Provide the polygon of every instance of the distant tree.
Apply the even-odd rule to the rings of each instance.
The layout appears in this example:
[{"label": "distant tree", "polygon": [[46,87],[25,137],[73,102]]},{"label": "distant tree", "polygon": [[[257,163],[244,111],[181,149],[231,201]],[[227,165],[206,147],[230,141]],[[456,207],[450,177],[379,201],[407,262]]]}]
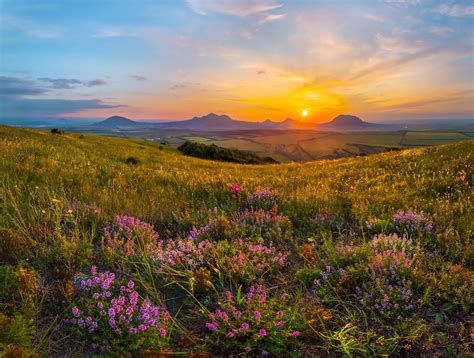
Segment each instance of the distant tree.
[{"label": "distant tree", "polygon": [[276,160],[270,157],[261,157],[250,152],[234,149],[223,148],[214,144],[208,145],[188,141],[178,147],[179,151],[186,155],[204,159],[208,159],[229,162],[245,164],[274,164],[278,163]]},{"label": "distant tree", "polygon": [[55,135],[59,135],[64,134],[64,131],[57,128],[52,128],[50,132],[51,132],[51,134]]}]

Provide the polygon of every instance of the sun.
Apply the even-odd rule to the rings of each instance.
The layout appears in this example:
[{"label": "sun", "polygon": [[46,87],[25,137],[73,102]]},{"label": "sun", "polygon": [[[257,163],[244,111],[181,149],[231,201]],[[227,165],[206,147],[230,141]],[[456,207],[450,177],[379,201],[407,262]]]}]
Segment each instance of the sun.
[{"label": "sun", "polygon": [[309,113],[307,109],[303,109],[302,112],[302,116],[305,117],[309,114]]}]

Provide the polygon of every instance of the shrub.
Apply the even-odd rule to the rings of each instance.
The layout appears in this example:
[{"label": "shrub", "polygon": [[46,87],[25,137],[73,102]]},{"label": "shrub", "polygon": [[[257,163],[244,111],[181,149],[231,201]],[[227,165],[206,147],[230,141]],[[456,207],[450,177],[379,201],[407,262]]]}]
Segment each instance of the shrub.
[{"label": "shrub", "polygon": [[74,304],[66,321],[71,324],[78,335],[96,348],[107,351],[118,352],[131,352],[144,349],[161,350],[168,346],[169,331],[172,323],[170,315],[164,305],[154,305],[148,298],[142,298],[135,289],[135,284],[133,280],[125,281],[116,279],[115,273],[109,272],[97,272],[94,265],[91,270],[91,275],[87,277],[77,277],[76,282],[76,290]]},{"label": "shrub", "polygon": [[51,132],[51,134],[55,135],[59,135],[64,134],[64,131],[57,128],[52,128],[50,132]]},{"label": "shrub", "polygon": [[128,157],[125,161],[126,164],[133,165],[137,165],[139,162],[140,161],[136,158],[132,156]]},{"label": "shrub", "polygon": [[209,145],[187,141],[177,149],[186,155],[204,159],[218,160],[220,161],[233,162],[243,164],[274,164],[278,162],[272,158],[268,157],[263,158],[250,152],[219,147],[213,144]]},{"label": "shrub", "polygon": [[117,264],[125,267],[130,258],[142,255],[147,250],[147,246],[156,243],[160,235],[154,230],[153,226],[134,217],[122,215],[116,217],[111,225],[104,228],[102,239],[102,246],[104,257],[107,263],[111,265]]},{"label": "shrub", "polygon": [[241,353],[259,354],[266,355],[270,353],[276,355],[285,352],[297,350],[300,331],[304,324],[295,306],[290,303],[290,298],[285,292],[271,292],[262,285],[252,285],[246,294],[242,295],[240,289],[234,294],[229,291],[219,298],[218,306],[214,311],[206,313],[202,312],[205,323],[205,330],[210,333],[206,338],[209,345],[219,350],[225,349],[236,354]]}]

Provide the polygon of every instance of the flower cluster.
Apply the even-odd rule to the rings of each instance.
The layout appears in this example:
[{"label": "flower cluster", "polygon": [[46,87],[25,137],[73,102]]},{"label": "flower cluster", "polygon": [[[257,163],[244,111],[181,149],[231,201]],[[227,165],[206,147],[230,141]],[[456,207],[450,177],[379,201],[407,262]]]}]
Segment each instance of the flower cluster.
[{"label": "flower cluster", "polygon": [[408,314],[420,303],[416,299],[414,291],[413,272],[417,255],[420,251],[419,247],[414,245],[412,240],[392,234],[393,235],[381,235],[375,236],[369,245],[373,250],[373,254],[368,257],[368,266],[371,277],[370,281],[362,285],[365,287],[356,287],[358,300],[365,309],[373,311],[379,316],[389,319],[401,318],[404,314]]},{"label": "flower cluster", "polygon": [[288,254],[278,251],[271,241],[266,246],[262,238],[258,238],[255,242],[241,239],[232,242],[222,241],[217,243],[210,252],[211,260],[215,266],[219,267],[224,274],[233,278],[249,282],[256,280],[266,274],[277,271],[285,266]]},{"label": "flower cluster", "polygon": [[258,191],[257,191],[251,195],[246,199],[246,206],[255,209],[260,208],[265,210],[269,210],[273,208],[276,204],[275,199],[275,195],[273,191],[269,189],[263,189]]},{"label": "flower cluster", "polygon": [[285,293],[276,292],[272,294],[262,285],[252,285],[246,294],[242,295],[240,289],[235,295],[228,290],[219,301],[219,305],[214,311],[207,314],[205,326],[208,331],[212,333],[210,337],[212,343],[238,351],[245,347],[245,352],[263,353],[268,352],[277,354],[285,349],[287,345],[296,344],[296,337],[300,336],[300,321],[297,313],[289,303],[289,296]]},{"label": "flower cluster", "polygon": [[230,187],[230,191],[232,195],[232,197],[236,200],[238,200],[240,196],[241,188],[241,186],[239,185],[233,185]]},{"label": "flower cluster", "polygon": [[278,251],[271,241],[268,245],[265,245],[261,237],[254,241],[248,241],[241,239],[230,242],[225,240],[214,242],[206,240],[200,242],[186,239],[169,240],[165,242],[161,241],[150,250],[150,255],[157,264],[156,273],[163,273],[181,271],[189,271],[194,272],[200,268],[207,268],[213,272],[221,271],[224,275],[238,280],[251,281],[256,279],[267,273],[273,272],[285,266],[287,254]]},{"label": "flower cluster", "polygon": [[242,229],[246,235],[253,235],[262,236],[266,238],[273,238],[271,237],[279,238],[290,232],[291,228],[291,221],[286,217],[278,213],[276,209],[274,208],[269,211],[267,211],[260,209],[255,210],[246,208],[235,216],[234,220],[237,226]]},{"label": "flower cluster", "polygon": [[137,349],[142,346],[163,346],[166,341],[168,328],[171,324],[171,318],[165,306],[153,305],[150,300],[141,298],[136,290],[134,280],[129,280],[124,286],[117,281],[114,272],[97,272],[94,265],[90,276],[76,279],[77,287],[76,293],[77,299],[76,303],[71,310],[71,318],[65,320],[74,326],[94,343],[107,345],[113,342],[114,349],[122,344],[124,349]]},{"label": "flower cluster", "polygon": [[422,211],[418,213],[411,209],[407,211],[400,210],[392,216],[392,222],[395,227],[396,232],[401,234],[412,235],[418,232],[425,233],[432,232],[434,228],[434,224],[432,220]]},{"label": "flower cluster", "polygon": [[126,257],[136,255],[139,248],[146,248],[146,246],[157,241],[159,237],[159,235],[154,229],[152,225],[131,216],[117,216],[112,225],[104,228],[102,239],[102,244],[105,252],[111,256],[115,256],[117,255]]},{"label": "flower cluster", "polygon": [[193,226],[187,237],[190,240],[197,240],[201,238],[201,237],[212,229],[216,221],[212,218],[210,218],[207,224],[201,227],[195,227]]}]

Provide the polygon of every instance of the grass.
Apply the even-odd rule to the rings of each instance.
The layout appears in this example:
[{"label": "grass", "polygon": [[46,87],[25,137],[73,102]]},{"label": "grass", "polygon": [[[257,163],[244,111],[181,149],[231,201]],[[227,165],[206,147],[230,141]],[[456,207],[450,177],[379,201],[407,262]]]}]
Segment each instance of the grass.
[{"label": "grass", "polygon": [[[474,228],[472,197],[474,146],[472,141],[338,160],[265,166],[222,163],[186,157],[169,146],[144,141],[67,133],[55,136],[48,132],[0,126],[0,251],[2,267],[0,278],[6,288],[0,295],[0,354],[75,356],[110,350],[110,346],[133,347],[134,354],[164,353],[225,355],[245,353],[247,347],[251,354],[290,355],[470,355],[469,321],[472,308],[473,257],[472,235]],[[141,304],[147,296],[156,306],[166,305],[173,319],[160,318],[160,327],[166,330],[166,337],[151,329],[137,335],[118,335],[97,315],[98,331],[92,334],[70,323],[72,306],[92,313],[92,297],[76,287],[78,281],[88,277],[92,265],[115,273],[117,288],[133,279]],[[237,307],[251,327],[240,332],[242,321],[230,313]],[[116,224],[120,214],[140,218],[127,224]],[[243,293],[264,291],[264,299],[253,300]],[[375,310],[380,302],[390,302],[390,309]],[[221,315],[219,309],[227,313],[228,320],[210,313]],[[284,322],[284,330],[277,328],[280,320]],[[14,305],[10,302],[31,302],[24,305]],[[8,327],[15,324],[17,336]]]}]

